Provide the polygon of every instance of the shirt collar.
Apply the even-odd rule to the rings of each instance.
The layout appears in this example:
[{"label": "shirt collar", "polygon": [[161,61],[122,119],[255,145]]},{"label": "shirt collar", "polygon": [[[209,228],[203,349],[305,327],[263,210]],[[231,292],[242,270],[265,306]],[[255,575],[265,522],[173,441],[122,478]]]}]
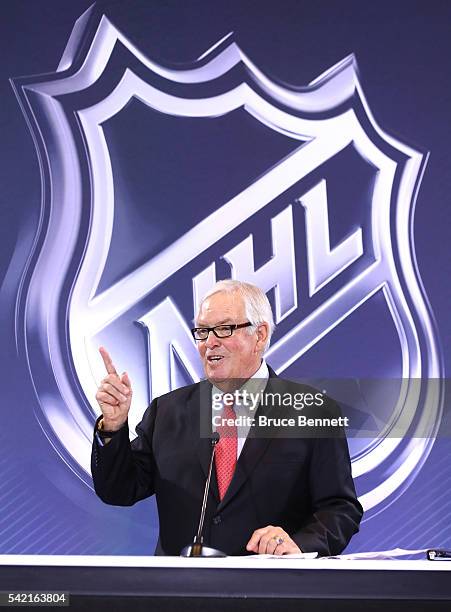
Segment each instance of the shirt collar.
[{"label": "shirt collar", "polygon": [[[263,392],[266,387],[269,377],[269,370],[266,362],[263,358],[262,361],[256,372],[248,379],[244,383],[236,393],[240,394],[245,390],[257,400],[258,396]],[[256,405],[251,403],[247,405],[243,403],[238,403],[235,407],[235,412],[251,413],[255,413]],[[212,385],[212,396],[222,396],[223,392],[214,385]]]}]

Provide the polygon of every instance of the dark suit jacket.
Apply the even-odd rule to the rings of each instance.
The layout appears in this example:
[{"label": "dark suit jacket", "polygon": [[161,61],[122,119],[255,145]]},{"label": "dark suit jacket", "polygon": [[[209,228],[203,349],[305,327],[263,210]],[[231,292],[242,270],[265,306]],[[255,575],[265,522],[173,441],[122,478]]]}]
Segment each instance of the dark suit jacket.
[{"label": "dark suit jacket", "polygon": [[[351,473],[348,447],[343,432],[326,437],[324,431],[317,436],[285,438],[283,434],[268,438],[268,431],[253,426],[240,454],[231,484],[223,500],[219,500],[216,479],[213,475],[205,519],[204,543],[232,555],[249,554],[245,547],[254,530],[269,525],[281,526],[304,552],[316,551],[321,555],[339,554],[358,530],[363,509],[357,500]],[[94,435],[92,458],[92,474],[96,493],[105,503],[127,506],[155,493],[159,513],[160,531],[156,554],[179,555],[182,548],[192,542],[197,529],[205,484],[211,453],[211,439],[200,435],[201,428],[211,432],[211,384],[204,381],[171,392],[153,401],[136,430],[137,436],[130,445],[128,427],[124,426],[104,447]],[[329,402],[324,413],[336,415],[336,404]],[[281,382],[270,369],[269,389],[273,381]],[[268,409],[259,406],[258,415]]]}]

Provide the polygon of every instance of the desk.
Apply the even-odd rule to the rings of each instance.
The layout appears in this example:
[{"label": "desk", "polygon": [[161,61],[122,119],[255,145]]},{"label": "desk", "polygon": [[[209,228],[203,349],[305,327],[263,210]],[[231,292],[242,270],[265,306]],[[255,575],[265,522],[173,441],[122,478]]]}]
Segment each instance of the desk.
[{"label": "desk", "polygon": [[322,611],[371,612],[378,610],[442,611],[451,609],[451,562],[366,560],[360,561],[329,559],[268,559],[241,557],[218,559],[184,559],[176,557],[22,556],[0,555],[0,591],[68,591],[71,595],[70,612],[81,609],[104,610],[140,610],[164,612],[171,610],[195,612],[211,610],[240,612],[246,610]]}]

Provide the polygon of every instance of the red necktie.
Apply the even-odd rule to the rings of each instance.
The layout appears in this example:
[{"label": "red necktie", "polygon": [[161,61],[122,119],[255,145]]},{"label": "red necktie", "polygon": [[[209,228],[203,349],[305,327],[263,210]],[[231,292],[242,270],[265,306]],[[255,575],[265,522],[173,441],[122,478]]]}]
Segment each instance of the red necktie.
[{"label": "red necktie", "polygon": [[217,431],[220,437],[215,450],[215,464],[220,500],[222,500],[230,484],[235,470],[237,458],[237,428],[235,424],[231,425],[224,423],[224,419],[232,419],[235,423],[236,415],[232,404],[225,404],[221,414],[222,420],[221,424],[217,427]]}]

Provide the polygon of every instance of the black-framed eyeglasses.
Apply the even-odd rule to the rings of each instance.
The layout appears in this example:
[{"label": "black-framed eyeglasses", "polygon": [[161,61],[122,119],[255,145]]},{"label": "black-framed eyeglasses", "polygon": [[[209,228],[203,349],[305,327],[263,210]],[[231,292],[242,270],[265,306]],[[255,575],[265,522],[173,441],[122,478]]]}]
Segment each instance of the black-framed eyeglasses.
[{"label": "black-framed eyeglasses", "polygon": [[235,330],[248,327],[254,325],[250,322],[239,324],[228,324],[220,325],[213,327],[199,327],[191,329],[191,332],[195,340],[200,341],[206,340],[208,337],[210,332],[213,332],[217,338],[223,338],[230,337]]}]

